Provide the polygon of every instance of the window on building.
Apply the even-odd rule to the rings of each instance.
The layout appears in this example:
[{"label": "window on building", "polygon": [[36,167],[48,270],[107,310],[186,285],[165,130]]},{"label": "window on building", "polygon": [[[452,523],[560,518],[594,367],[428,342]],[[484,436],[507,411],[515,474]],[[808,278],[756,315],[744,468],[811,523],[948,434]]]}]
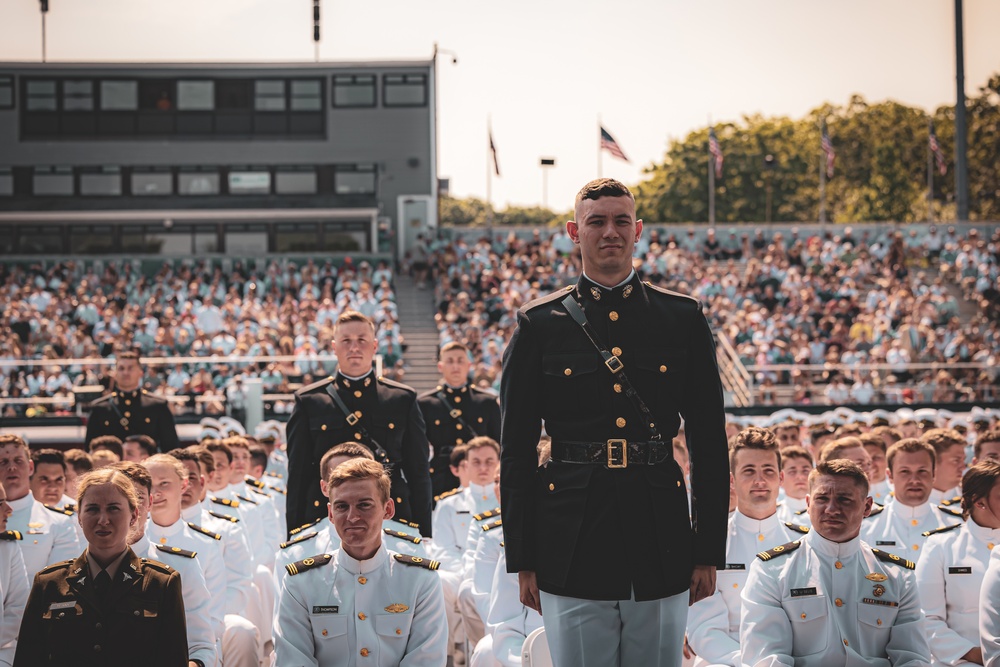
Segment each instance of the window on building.
[{"label": "window on building", "polygon": [[225,225],[225,244],[226,254],[230,256],[239,255],[259,256],[268,252],[268,240],[267,225],[263,223],[230,224]]},{"label": "window on building", "polygon": [[93,81],[89,80],[64,80],[62,83],[62,109],[65,111],[93,111],[94,107],[94,88]]},{"label": "window on building", "polygon": [[176,108],[175,89],[175,81],[166,79],[147,79],[139,81],[139,108],[143,110],[156,111],[170,111]]},{"label": "window on building", "polygon": [[247,79],[225,79],[215,81],[215,104],[217,109],[224,110],[249,110],[254,108],[254,81]]},{"label": "window on building", "polygon": [[0,110],[8,110],[14,108],[14,76],[0,76]]},{"label": "window on building", "polygon": [[317,111],[323,109],[323,102],[322,85],[321,80],[294,80],[290,82],[291,88],[291,110],[296,111]]},{"label": "window on building", "polygon": [[15,249],[16,227],[14,226],[6,226],[0,225],[0,254],[7,255],[12,255]]},{"label": "window on building", "polygon": [[19,252],[23,254],[57,254],[63,252],[63,231],[61,227],[54,225],[21,225],[19,239]]},{"label": "window on building", "polygon": [[103,80],[100,85],[101,109],[108,111],[132,111],[138,109],[138,82],[133,80]]},{"label": "window on building", "polygon": [[26,109],[29,111],[55,111],[58,109],[57,102],[57,83],[53,80],[30,80],[26,82]]},{"label": "window on building", "polygon": [[317,191],[317,175],[315,169],[311,167],[304,167],[306,168],[296,169],[291,168],[281,169],[275,174],[275,191],[279,194],[315,194]]},{"label": "window on building", "polygon": [[121,171],[119,167],[104,167],[99,170],[85,171],[80,174],[80,194],[87,196],[120,196],[122,192],[122,186]]},{"label": "window on building", "polygon": [[362,107],[372,107],[376,106],[375,75],[335,75],[333,79],[333,106],[339,108]]},{"label": "window on building", "polygon": [[359,166],[354,170],[348,170],[338,169],[335,175],[335,191],[337,195],[360,194],[374,194],[376,190],[376,173],[374,167],[370,166]]},{"label": "window on building", "polygon": [[0,197],[5,196],[12,196],[14,193],[12,168],[7,167],[0,167]]},{"label": "window on building", "polygon": [[69,229],[69,254],[106,254],[114,252],[114,229],[109,225],[90,225],[70,224]]},{"label": "window on building", "polygon": [[422,74],[386,74],[383,78],[383,102],[386,107],[403,106],[427,106],[427,93],[426,76]]},{"label": "window on building", "polygon": [[33,187],[32,191],[35,196],[72,196],[74,192],[74,177],[71,167],[38,167],[34,169],[33,180]]},{"label": "window on building", "polygon": [[271,190],[271,175],[269,171],[257,170],[231,170],[228,175],[228,183],[229,193],[234,195],[251,194],[269,194]]},{"label": "window on building", "polygon": [[286,111],[285,81],[281,80],[259,80],[255,82],[255,101],[254,108],[258,111]]},{"label": "window on building", "polygon": [[149,196],[168,195],[173,194],[173,175],[168,171],[157,171],[153,172],[139,171],[134,171],[131,175],[131,191],[133,196]]},{"label": "window on building", "polygon": [[288,222],[286,223],[276,223],[275,228],[275,246],[274,251],[279,253],[290,252],[305,252],[318,250],[319,244],[319,235],[318,224],[314,222]]},{"label": "window on building", "polygon": [[183,171],[178,174],[178,194],[183,195],[217,195],[220,191],[219,185],[220,181],[219,172],[211,170],[205,170],[203,171]]},{"label": "window on building", "polygon": [[188,81],[182,80],[177,83],[177,109],[181,111],[207,111],[214,109],[214,81]]},{"label": "window on building", "polygon": [[341,222],[323,223],[323,237],[322,250],[334,252],[368,250],[368,234],[363,223]]}]

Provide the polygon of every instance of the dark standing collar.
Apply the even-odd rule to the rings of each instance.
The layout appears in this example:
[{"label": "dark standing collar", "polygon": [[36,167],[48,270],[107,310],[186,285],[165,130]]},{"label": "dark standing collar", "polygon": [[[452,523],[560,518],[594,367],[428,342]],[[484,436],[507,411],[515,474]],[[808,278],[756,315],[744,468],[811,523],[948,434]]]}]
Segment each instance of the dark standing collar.
[{"label": "dark standing collar", "polygon": [[372,388],[376,384],[376,380],[373,369],[363,377],[356,379],[352,379],[342,374],[338,371],[334,379],[337,388],[341,390],[352,391],[364,390]]},{"label": "dark standing collar", "polygon": [[596,302],[606,305],[612,303],[617,305],[626,303],[633,300],[644,299],[645,295],[642,288],[642,284],[637,272],[633,272],[632,278],[625,283],[613,288],[609,288],[599,285],[582,274],[579,279],[576,290],[578,299],[583,303]]}]

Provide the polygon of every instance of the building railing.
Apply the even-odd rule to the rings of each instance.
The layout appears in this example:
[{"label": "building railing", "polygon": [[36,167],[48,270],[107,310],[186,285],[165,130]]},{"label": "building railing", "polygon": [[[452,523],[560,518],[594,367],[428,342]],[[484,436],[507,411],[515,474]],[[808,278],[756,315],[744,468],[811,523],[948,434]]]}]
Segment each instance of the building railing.
[{"label": "building railing", "polygon": [[718,333],[716,337],[717,341],[716,352],[720,375],[724,388],[727,393],[727,407],[751,407],[754,403],[753,378],[743,364],[729,338],[724,333]]}]

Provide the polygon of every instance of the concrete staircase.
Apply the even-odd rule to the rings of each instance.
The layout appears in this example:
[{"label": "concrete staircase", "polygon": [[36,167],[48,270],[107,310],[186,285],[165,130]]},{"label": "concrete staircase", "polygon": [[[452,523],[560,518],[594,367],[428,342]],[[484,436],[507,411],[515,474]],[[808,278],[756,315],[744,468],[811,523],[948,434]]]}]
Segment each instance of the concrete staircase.
[{"label": "concrete staircase", "polygon": [[432,288],[419,290],[409,275],[397,275],[394,281],[397,301],[400,329],[406,345],[404,360],[406,373],[402,381],[420,392],[432,389],[440,383],[440,375],[437,369],[437,353],[439,342],[439,334],[434,320],[435,308]]}]

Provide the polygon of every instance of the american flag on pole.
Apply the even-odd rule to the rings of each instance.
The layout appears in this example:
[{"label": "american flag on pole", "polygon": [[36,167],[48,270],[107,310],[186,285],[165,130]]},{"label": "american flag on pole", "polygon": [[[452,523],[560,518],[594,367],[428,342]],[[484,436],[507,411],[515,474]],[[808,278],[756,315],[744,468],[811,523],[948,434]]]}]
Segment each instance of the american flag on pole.
[{"label": "american flag on pole", "polygon": [[832,178],[834,173],[835,150],[824,123],[822,131],[821,147],[826,155],[826,172],[827,178]]},{"label": "american flag on pole", "polygon": [[600,130],[600,148],[605,149],[615,157],[629,163],[629,161],[620,146],[605,128],[601,125]]},{"label": "american flag on pole", "polygon": [[492,135],[491,127],[488,132],[489,138],[489,147],[493,163],[494,171],[496,176],[500,177],[500,171],[498,162],[497,151]]},{"label": "american flag on pole", "polygon": [[944,155],[939,143],[932,122],[929,129],[929,147],[934,157],[937,168],[940,175],[945,175],[947,171],[947,166]]},{"label": "american flag on pole", "polygon": [[710,128],[709,139],[709,152],[714,162],[714,166],[716,178],[721,178],[724,159],[719,142],[714,132],[714,128]]}]

